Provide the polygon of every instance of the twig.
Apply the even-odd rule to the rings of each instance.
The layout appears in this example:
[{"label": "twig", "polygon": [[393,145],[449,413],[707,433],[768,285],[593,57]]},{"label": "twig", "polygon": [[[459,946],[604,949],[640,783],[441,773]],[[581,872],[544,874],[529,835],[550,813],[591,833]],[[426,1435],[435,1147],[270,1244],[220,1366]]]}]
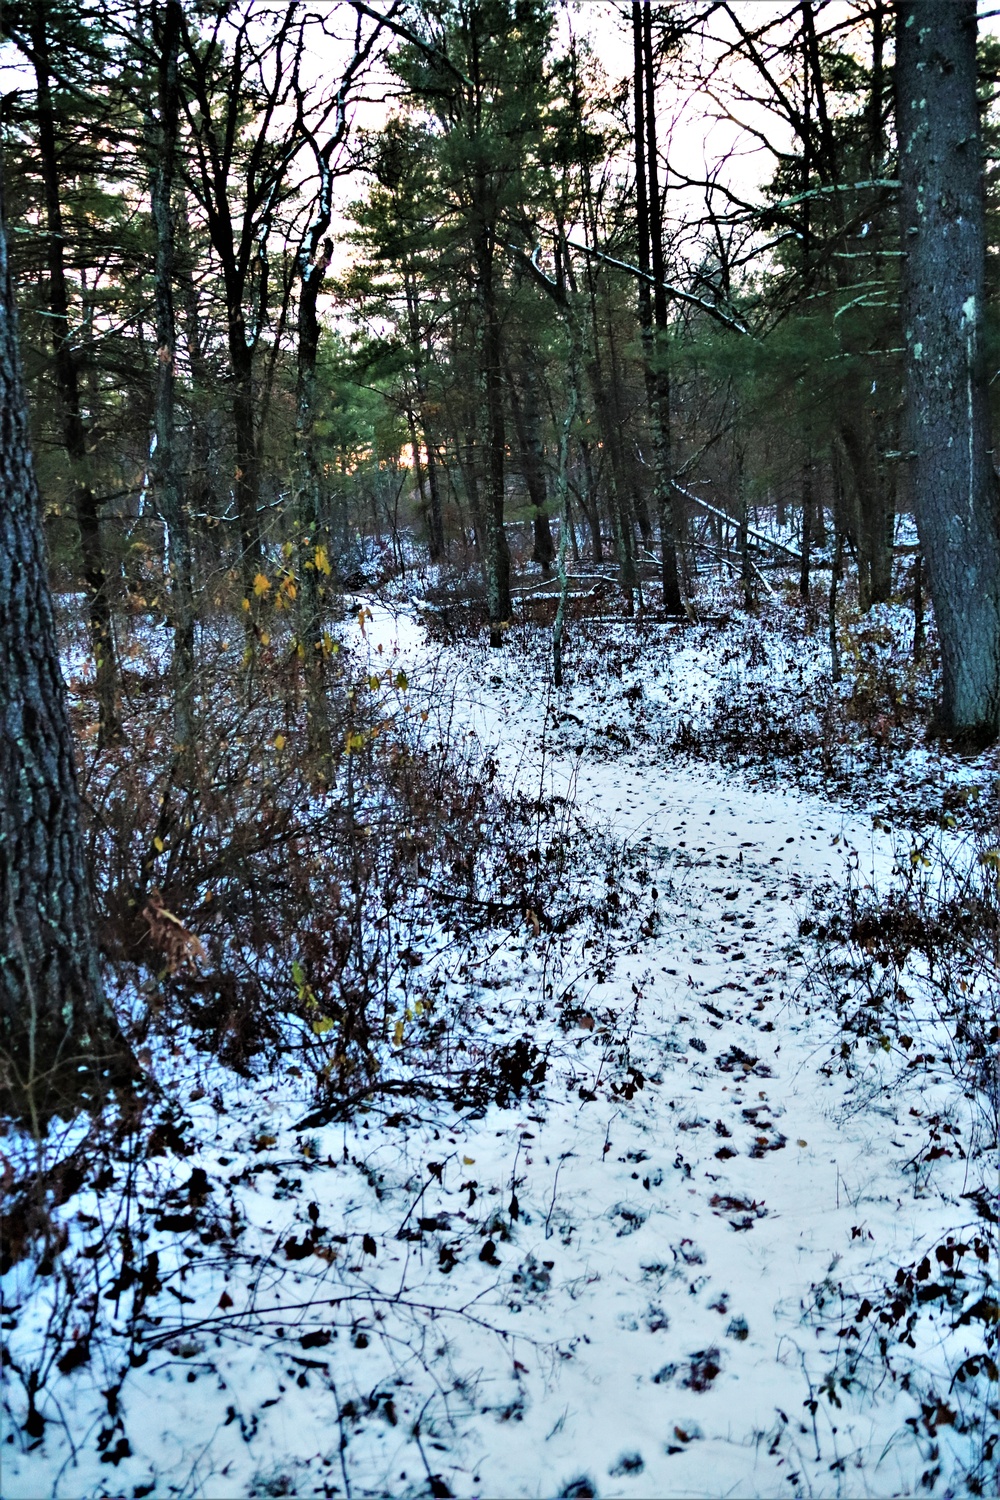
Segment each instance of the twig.
[{"label": "twig", "polygon": [[546,1241],[552,1237],[552,1232],[550,1224],[556,1200],[558,1180],[563,1162],[574,1153],[565,1151],[561,1155],[556,1169],[553,1186],[551,1202],[544,1223]]}]

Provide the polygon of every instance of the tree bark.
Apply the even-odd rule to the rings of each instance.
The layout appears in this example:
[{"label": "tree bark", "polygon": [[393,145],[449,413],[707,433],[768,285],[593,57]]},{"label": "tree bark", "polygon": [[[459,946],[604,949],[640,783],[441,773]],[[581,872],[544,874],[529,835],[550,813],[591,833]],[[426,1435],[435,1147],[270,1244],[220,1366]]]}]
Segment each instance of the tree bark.
[{"label": "tree bark", "polygon": [[90,888],[79,826],[79,804],[68,716],[60,667],[17,343],[15,306],[0,204],[0,1087],[37,1131],[53,1112],[96,1100],[104,1083],[121,1072],[128,1054],[101,986]]},{"label": "tree bark", "polygon": [[117,703],[117,674],[108,583],[103,557],[98,506],[90,480],[87,437],[80,400],[78,361],[72,345],[65,267],[65,240],[60,194],[59,152],[48,59],[48,39],[45,3],[35,3],[32,13],[32,40],[37,91],[38,145],[44,185],[49,283],[49,305],[56,379],[63,424],[63,440],[70,466],[74,508],[79,529],[84,582],[88,603],[91,646],[95,659],[99,720],[99,744],[113,743],[121,735]]},{"label": "tree bark", "polygon": [[981,744],[995,739],[1000,725],[1000,504],[990,448],[987,376],[982,351],[985,269],[985,213],[982,146],[977,94],[976,0],[899,0],[896,10],[896,113],[901,189],[902,280],[906,386],[905,411],[913,499],[941,646],[942,662],[941,730]]}]

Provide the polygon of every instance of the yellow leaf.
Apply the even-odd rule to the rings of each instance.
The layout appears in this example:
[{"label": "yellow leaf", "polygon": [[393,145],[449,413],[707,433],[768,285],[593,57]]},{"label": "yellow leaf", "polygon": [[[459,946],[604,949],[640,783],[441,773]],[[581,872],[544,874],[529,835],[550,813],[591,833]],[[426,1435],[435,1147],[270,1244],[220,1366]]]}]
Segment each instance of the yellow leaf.
[{"label": "yellow leaf", "polygon": [[376,692],[380,685],[380,679],[374,675],[370,675],[368,679],[368,685],[371,691]]},{"label": "yellow leaf", "polygon": [[242,601],[242,607],[245,612],[249,612],[250,608],[250,602],[248,597],[244,597]]},{"label": "yellow leaf", "polygon": [[297,594],[297,588],[293,579],[289,575],[283,582],[282,586],[283,590],[289,599],[294,600]]},{"label": "yellow leaf", "polygon": [[264,574],[259,572],[255,577],[253,587],[254,594],[258,597],[262,597],[270,590],[271,586],[270,580]]},{"label": "yellow leaf", "polygon": [[467,1166],[475,1164],[475,1159],[463,1156],[463,1164]]},{"label": "yellow leaf", "polygon": [[284,749],[286,742],[286,737],[281,733],[279,733],[274,736],[273,742],[274,748],[280,752],[280,751]]},{"label": "yellow leaf", "polygon": [[314,565],[316,569],[329,576],[331,573],[331,567],[325,547],[321,545],[316,547],[314,555]]},{"label": "yellow leaf", "polygon": [[287,559],[291,557],[293,550],[293,545],[289,540],[282,544],[282,554]]},{"label": "yellow leaf", "polygon": [[394,1044],[398,1047],[402,1045],[404,1030],[404,1022],[400,1020],[396,1022],[394,1029]]},{"label": "yellow leaf", "polygon": [[160,853],[164,852],[165,846],[164,841],[158,836],[153,839],[155,849]]},{"label": "yellow leaf", "polygon": [[798,1139],[796,1144],[800,1147],[807,1147],[807,1142],[803,1139]]},{"label": "yellow leaf", "polygon": [[260,639],[262,646],[267,647],[270,643],[270,637],[268,631],[261,631]]},{"label": "yellow leaf", "polygon": [[331,1018],[323,1016],[318,1018],[312,1022],[311,1029],[317,1036],[322,1036],[334,1028],[335,1023]]}]

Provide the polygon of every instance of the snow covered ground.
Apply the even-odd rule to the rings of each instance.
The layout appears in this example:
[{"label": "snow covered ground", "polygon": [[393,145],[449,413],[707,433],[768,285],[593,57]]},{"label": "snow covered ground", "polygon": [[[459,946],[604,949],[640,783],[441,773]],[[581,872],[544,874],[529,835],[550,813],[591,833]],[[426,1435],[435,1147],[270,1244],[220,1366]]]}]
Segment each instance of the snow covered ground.
[{"label": "snow covered ground", "polygon": [[[997,1424],[985,1411],[971,1432],[921,1421],[921,1394],[947,1395],[960,1362],[981,1352],[989,1319],[923,1318],[894,1354],[896,1379],[873,1352],[847,1375],[844,1332],[859,1304],[951,1234],[968,1243],[989,1229],[969,1194],[984,1186],[995,1204],[996,1167],[979,1108],[947,1074],[875,1048],[842,1068],[842,1035],[823,972],[799,925],[837,902],[848,870],[878,885],[891,878],[896,845],[868,814],[739,769],[667,756],[657,725],[696,691],[678,657],[642,663],[639,695],[598,675],[554,695],[525,652],[429,646],[418,615],[371,604],[352,646],[407,674],[412,704],[433,706],[428,681],[448,680],[450,722],[489,749],[507,782],[568,797],[617,851],[589,872],[616,895],[600,921],[557,933],[530,921],[452,962],[430,934],[408,1024],[419,1035],[424,1005],[473,1018],[470,1054],[501,1060],[524,1041],[492,1096],[468,1106],[433,1097],[375,1097],[348,1122],[317,1120],[299,1070],[242,1080],[194,1050],[164,1048],[154,1065],[173,1112],[156,1155],[123,1165],[114,1184],[82,1189],[60,1211],[78,1257],[74,1288],[22,1261],[3,1278],[9,1370],[2,1489],[8,1500],[82,1496],[710,1496],[958,1494]],[[29,1427],[23,1376],[61,1317],[79,1318],[80,1359],[48,1378]],[[84,1351],[86,1249],[112,1239],[136,1249],[134,1274],[92,1289],[103,1330]],[[934,1111],[965,1146],[926,1165],[927,1117]]]}]

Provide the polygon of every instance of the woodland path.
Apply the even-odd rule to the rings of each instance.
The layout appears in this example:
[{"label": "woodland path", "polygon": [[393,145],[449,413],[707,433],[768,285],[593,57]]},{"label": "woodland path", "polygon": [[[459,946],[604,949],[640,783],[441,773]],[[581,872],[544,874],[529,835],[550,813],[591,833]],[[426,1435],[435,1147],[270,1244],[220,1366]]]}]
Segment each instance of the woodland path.
[{"label": "woodland path", "polygon": [[[848,1075],[831,991],[799,923],[842,901],[845,870],[880,881],[892,870],[892,841],[870,821],[794,788],[756,785],[748,773],[663,755],[645,652],[642,684],[600,673],[554,697],[525,643],[487,654],[479,643],[432,646],[415,614],[370,603],[370,615],[343,630],[358,668],[407,677],[411,712],[426,704],[457,744],[471,736],[496,761],[499,780],[545,800],[553,819],[583,816],[574,872],[595,913],[565,930],[473,931],[463,956],[430,909],[409,996],[434,994],[434,1017],[448,1020],[451,1074],[486,1078],[478,1103],[452,1099],[432,1049],[423,1062],[431,1087],[356,1110],[350,1121],[304,1126],[315,1089],[301,1068],[267,1067],[243,1079],[196,1047],[165,1046],[154,1062],[164,1095],[183,1123],[184,1143],[132,1167],[131,1213],[159,1270],[136,1326],[128,1323],[130,1299],[103,1303],[109,1320],[89,1362],[62,1379],[42,1444],[4,1449],[4,1497],[148,1495],[190,1500],[275,1496],[509,1497],[888,1496],[917,1493],[929,1449],[905,1424],[920,1407],[875,1365],[850,1391],[823,1392],[860,1299],[970,1220],[965,1162],[953,1157],[916,1170],[931,1109],[949,1109],[968,1143],[974,1128],[952,1083],[903,1069],[879,1050],[856,1052]],[[6,1336],[17,1356],[44,1343],[54,1279],[20,1283],[16,1267],[5,1290],[19,1317]],[[516,1037],[548,1059],[544,1080],[501,1105],[490,1068]],[[85,1257],[93,1229],[121,1204],[118,1188],[102,1197],[87,1188],[68,1211],[73,1246]],[[419,1043],[383,1057],[389,1073],[421,1068]],[[927,1337],[911,1354],[914,1370],[949,1369]],[[104,1395],[125,1370],[112,1431]],[[675,692],[667,664],[655,694]],[[963,1450],[950,1427],[937,1440]]]}]

